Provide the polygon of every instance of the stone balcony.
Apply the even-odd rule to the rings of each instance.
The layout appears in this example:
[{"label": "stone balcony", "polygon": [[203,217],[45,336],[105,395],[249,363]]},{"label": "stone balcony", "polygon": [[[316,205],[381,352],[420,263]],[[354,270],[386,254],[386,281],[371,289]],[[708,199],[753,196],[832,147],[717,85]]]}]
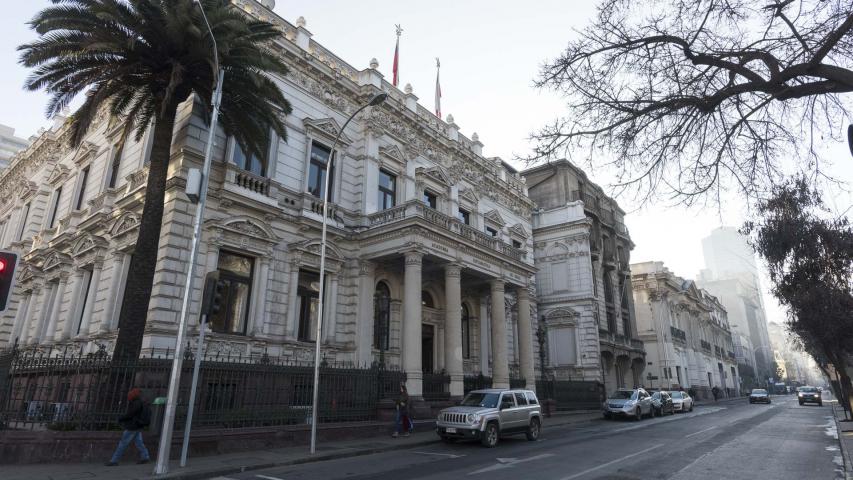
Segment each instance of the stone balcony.
[{"label": "stone balcony", "polygon": [[673,339],[679,341],[683,343],[686,343],[686,332],[673,326],[670,326],[670,332]]},{"label": "stone balcony", "polygon": [[633,351],[644,352],[644,343],[640,340],[619,334],[615,334],[603,329],[599,329],[599,341],[602,343],[617,347],[626,348]]},{"label": "stone balcony", "polygon": [[390,225],[412,219],[416,219],[437,227],[459,238],[496,252],[519,262],[525,262],[526,251],[522,249],[517,249],[497,238],[489,235],[463,223],[458,219],[441,213],[417,200],[412,200],[401,205],[366,216],[366,228],[375,228]]}]

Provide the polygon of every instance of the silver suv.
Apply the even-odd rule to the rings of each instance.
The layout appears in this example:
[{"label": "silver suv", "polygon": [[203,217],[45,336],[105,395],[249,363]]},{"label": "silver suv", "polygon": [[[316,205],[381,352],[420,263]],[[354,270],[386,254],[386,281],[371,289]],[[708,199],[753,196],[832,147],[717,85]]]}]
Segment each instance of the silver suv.
[{"label": "silver suv", "polygon": [[485,447],[493,447],[497,445],[500,436],[524,433],[529,441],[534,441],[538,438],[541,428],[541,409],[535,393],[529,390],[503,389],[484,389],[469,392],[459,405],[442,410],[439,414],[436,423],[436,432],[445,442],[452,442],[461,439],[478,439]]},{"label": "silver suv", "polygon": [[653,416],[654,413],[652,399],[651,395],[642,388],[635,389],[618,389],[609,396],[603,405],[603,414],[605,419],[608,419],[619,416],[630,417],[636,420],[640,420],[645,416]]}]

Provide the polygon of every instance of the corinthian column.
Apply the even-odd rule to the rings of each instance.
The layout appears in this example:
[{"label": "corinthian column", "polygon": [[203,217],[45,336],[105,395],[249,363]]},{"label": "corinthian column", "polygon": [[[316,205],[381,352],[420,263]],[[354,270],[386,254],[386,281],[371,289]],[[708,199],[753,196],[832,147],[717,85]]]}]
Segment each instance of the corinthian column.
[{"label": "corinthian column", "polygon": [[445,295],[446,301],[445,312],[446,316],[445,325],[445,346],[444,350],[445,356],[445,367],[450,377],[450,397],[460,397],[464,394],[463,373],[463,365],[461,339],[461,286],[460,282],[461,268],[458,264],[450,264],[445,267]]},{"label": "corinthian column", "polygon": [[402,346],[403,360],[403,368],[407,377],[407,386],[408,394],[412,397],[422,397],[422,381],[423,377],[422,366],[422,301],[421,297],[422,287],[422,253],[415,251],[405,252],[404,297],[403,301],[404,305],[403,338]]},{"label": "corinthian column", "polygon": [[517,290],[518,327],[519,362],[522,376],[526,379],[526,388],[531,389],[535,389],[535,380],[532,339],[529,292],[526,286],[523,286]]},{"label": "corinthian column", "polygon": [[493,363],[492,372],[493,388],[509,388],[509,380],[507,350],[507,334],[505,314],[505,304],[504,281],[501,279],[493,279],[491,282],[491,312],[492,356]]}]

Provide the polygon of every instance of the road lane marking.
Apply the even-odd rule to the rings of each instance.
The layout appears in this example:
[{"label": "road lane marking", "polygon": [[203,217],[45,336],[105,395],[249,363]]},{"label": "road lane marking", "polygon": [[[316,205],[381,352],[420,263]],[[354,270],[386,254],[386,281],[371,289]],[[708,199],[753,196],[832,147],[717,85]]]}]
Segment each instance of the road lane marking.
[{"label": "road lane marking", "polygon": [[284,480],[284,479],[276,477],[269,476],[257,474],[256,477],[259,478],[266,480]]},{"label": "road lane marking", "polygon": [[586,470],[563,478],[560,480],[571,480],[612,465],[625,460],[638,456],[656,449],[664,445],[665,444],[658,444],[651,447],[641,451],[628,455],[622,457]]},{"label": "road lane marking", "polygon": [[717,426],[713,426],[690,434],[686,435],[685,438],[689,438],[693,436],[701,434],[717,428]]},{"label": "road lane marking", "polygon": [[450,454],[444,453],[430,452],[416,451],[412,451],[411,453],[424,455],[445,456],[451,458],[459,458],[464,457],[467,455]]},{"label": "road lane marking", "polygon": [[471,472],[467,475],[473,475],[506,468],[509,468],[514,465],[550,457],[556,455],[552,453],[547,453],[521,459],[513,458],[497,458],[498,463],[494,465]]}]

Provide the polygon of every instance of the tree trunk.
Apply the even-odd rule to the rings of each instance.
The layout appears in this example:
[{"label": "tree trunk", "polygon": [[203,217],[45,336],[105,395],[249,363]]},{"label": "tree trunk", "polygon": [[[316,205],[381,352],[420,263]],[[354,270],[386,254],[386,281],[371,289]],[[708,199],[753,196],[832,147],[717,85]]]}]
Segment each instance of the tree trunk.
[{"label": "tree trunk", "polygon": [[839,374],[841,395],[838,402],[842,403],[843,408],[853,416],[853,409],[851,409],[851,395],[853,395],[853,384],[851,384],[851,379],[846,370],[847,364],[843,361],[836,365],[838,376]]},{"label": "tree trunk", "polygon": [[145,200],[137,238],[130,264],[119,317],[119,330],[113,355],[113,359],[135,359],[139,357],[146,322],[157,260],[162,222],[166,184],[177,105],[169,106],[165,114],[157,119],[154,126],[152,147],[145,193]]}]

